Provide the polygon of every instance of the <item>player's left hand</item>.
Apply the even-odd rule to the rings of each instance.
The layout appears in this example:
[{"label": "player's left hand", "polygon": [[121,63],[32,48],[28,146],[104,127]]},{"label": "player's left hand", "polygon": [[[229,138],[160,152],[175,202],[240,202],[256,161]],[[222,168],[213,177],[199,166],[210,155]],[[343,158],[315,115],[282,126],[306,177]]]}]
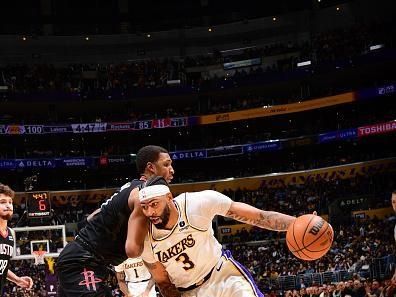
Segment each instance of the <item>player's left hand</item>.
[{"label": "player's left hand", "polygon": [[33,281],[32,278],[31,278],[27,276],[23,276],[19,278],[18,282],[16,282],[17,285],[21,287],[29,290],[31,289],[33,285]]}]

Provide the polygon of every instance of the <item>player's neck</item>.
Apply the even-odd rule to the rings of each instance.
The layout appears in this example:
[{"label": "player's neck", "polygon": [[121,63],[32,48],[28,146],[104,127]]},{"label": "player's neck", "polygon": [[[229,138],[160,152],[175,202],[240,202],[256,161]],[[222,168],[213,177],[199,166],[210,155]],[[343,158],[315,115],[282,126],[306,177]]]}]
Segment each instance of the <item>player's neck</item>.
[{"label": "player's neck", "polygon": [[5,220],[1,218],[0,219],[0,231],[3,233],[7,231],[7,220]]}]

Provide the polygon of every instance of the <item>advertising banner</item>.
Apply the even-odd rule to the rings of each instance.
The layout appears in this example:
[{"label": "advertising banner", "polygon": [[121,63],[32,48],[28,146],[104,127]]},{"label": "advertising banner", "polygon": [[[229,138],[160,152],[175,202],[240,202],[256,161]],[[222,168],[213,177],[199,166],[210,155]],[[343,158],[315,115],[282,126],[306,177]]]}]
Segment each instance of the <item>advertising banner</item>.
[{"label": "advertising banner", "polygon": [[0,169],[15,169],[16,167],[16,160],[10,159],[2,159],[4,160],[0,160]]},{"label": "advertising banner", "polygon": [[63,205],[70,204],[76,206],[81,203],[84,204],[88,204],[104,202],[105,200],[110,198],[112,194],[116,191],[116,188],[110,188],[108,189],[81,190],[73,191],[56,191],[50,192],[51,203],[58,206]]},{"label": "advertising banner", "polygon": [[286,173],[274,173],[258,176],[242,178],[234,178],[230,177],[226,179],[222,180],[192,183],[176,184],[171,185],[174,194],[178,194],[183,192],[200,191],[209,189],[216,190],[221,192],[228,189],[236,190],[239,188],[244,188],[254,190],[260,187],[269,188],[278,188],[293,184],[303,184],[314,181],[325,180],[347,179],[359,176],[367,176],[382,172],[396,171],[396,158],[388,158],[371,161],[355,163],[346,165],[335,166],[311,170],[298,171]]},{"label": "advertising banner", "polygon": [[199,159],[206,158],[207,156],[206,149],[201,149],[203,150],[190,150],[186,151],[170,152],[170,157],[171,155],[172,160],[178,160],[195,159]]},{"label": "advertising banner", "polygon": [[315,109],[342,104],[353,102],[356,100],[354,92],[349,92],[343,94],[316,99],[312,100],[304,101],[297,103],[288,104],[272,106],[250,109],[233,112],[209,115],[206,115],[199,117],[198,123],[202,125],[241,120],[245,120],[255,118],[277,115],[292,113]]},{"label": "advertising banner", "polygon": [[356,138],[358,136],[358,132],[357,128],[350,128],[352,129],[347,129],[336,131],[329,132],[321,134],[318,135],[318,142],[321,143],[325,143],[340,140],[344,140]]},{"label": "advertising banner", "polygon": [[374,98],[380,96],[388,95],[393,94],[396,92],[396,84],[388,84],[390,85],[385,85],[380,87],[374,88],[368,88],[360,90],[357,92],[359,101],[360,100],[365,100]]},{"label": "advertising banner", "polygon": [[396,121],[391,121],[389,122],[376,124],[364,126],[358,128],[358,135],[359,137],[363,137],[371,135],[381,134],[388,133],[396,131]]},{"label": "advertising banner", "polygon": [[56,160],[54,159],[17,159],[15,160],[16,166],[16,168],[22,169],[27,168],[55,168],[56,166]]},{"label": "advertising banner", "polygon": [[54,134],[73,133],[77,134],[84,133],[96,133],[113,132],[137,130],[155,129],[173,127],[183,127],[189,125],[189,117],[176,117],[174,118],[169,118],[137,121],[133,122],[119,122],[107,123],[103,122],[83,123],[78,123],[66,125],[65,124],[57,125],[51,125],[47,126],[43,125],[0,125],[0,135],[23,135]]},{"label": "advertising banner", "polygon": [[282,148],[281,143],[279,140],[275,140],[273,141],[269,141],[261,142],[250,144],[243,145],[243,152],[246,153],[260,152],[269,151],[274,151],[279,150]]},{"label": "advertising banner", "polygon": [[93,158],[91,157],[80,157],[76,158],[72,158],[58,159],[58,164],[62,167],[79,167],[83,166],[83,167],[87,166],[91,166],[93,162],[92,161]]}]

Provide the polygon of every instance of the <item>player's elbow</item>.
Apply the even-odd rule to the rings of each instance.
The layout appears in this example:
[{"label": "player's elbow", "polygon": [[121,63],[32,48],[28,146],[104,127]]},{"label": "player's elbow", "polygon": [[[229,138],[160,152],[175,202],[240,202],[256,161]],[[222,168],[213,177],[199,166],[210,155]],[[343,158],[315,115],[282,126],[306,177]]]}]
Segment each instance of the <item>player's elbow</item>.
[{"label": "player's elbow", "polygon": [[143,246],[129,243],[127,242],[125,246],[126,256],[127,254],[128,258],[136,258],[140,256],[142,254],[143,250]]}]

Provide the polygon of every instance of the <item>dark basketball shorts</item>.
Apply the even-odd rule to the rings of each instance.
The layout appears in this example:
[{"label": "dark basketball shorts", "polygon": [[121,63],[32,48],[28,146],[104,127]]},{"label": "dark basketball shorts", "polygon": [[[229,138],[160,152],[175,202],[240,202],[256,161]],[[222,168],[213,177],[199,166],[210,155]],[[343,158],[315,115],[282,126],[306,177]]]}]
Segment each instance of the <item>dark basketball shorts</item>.
[{"label": "dark basketball shorts", "polygon": [[84,248],[81,244],[76,241],[72,241],[66,246],[62,252],[56,264],[56,268],[59,284],[58,291],[59,297],[112,297],[111,290],[107,282],[111,272],[111,270],[89,251]]}]

